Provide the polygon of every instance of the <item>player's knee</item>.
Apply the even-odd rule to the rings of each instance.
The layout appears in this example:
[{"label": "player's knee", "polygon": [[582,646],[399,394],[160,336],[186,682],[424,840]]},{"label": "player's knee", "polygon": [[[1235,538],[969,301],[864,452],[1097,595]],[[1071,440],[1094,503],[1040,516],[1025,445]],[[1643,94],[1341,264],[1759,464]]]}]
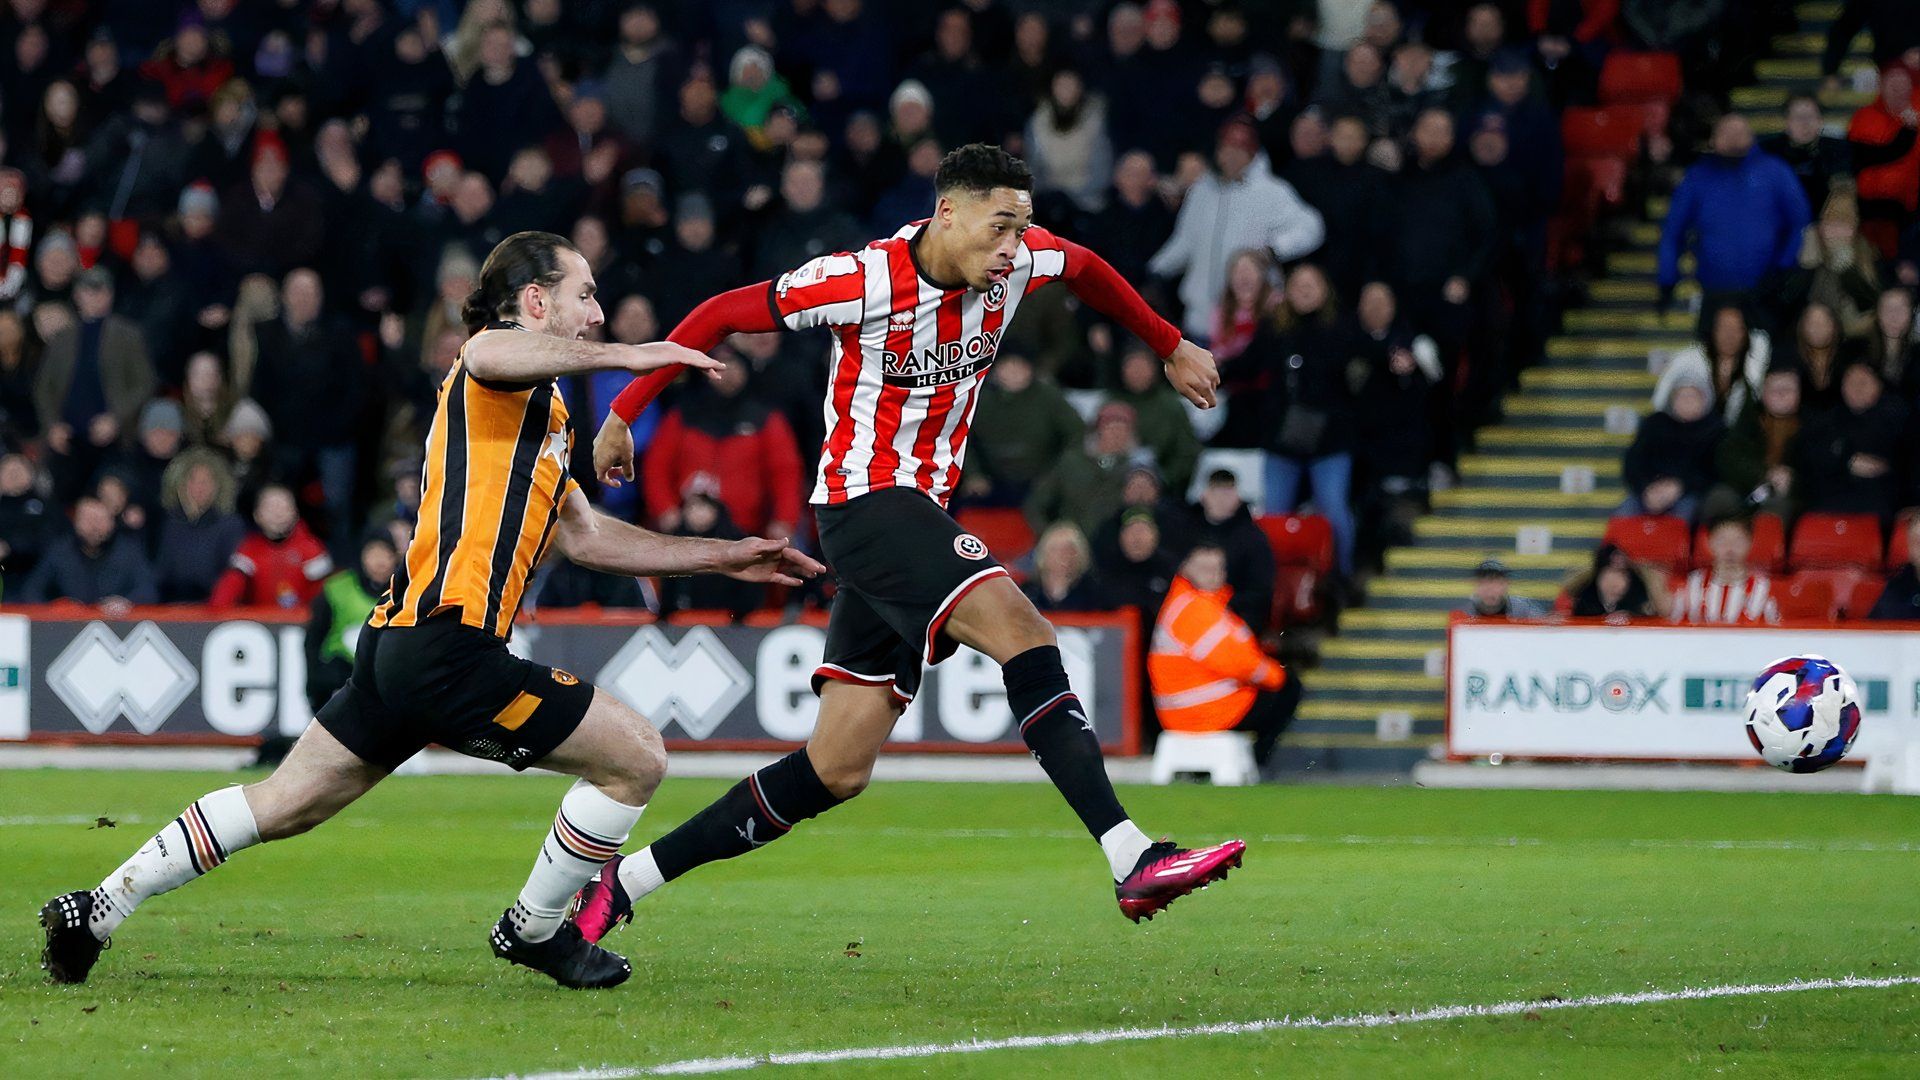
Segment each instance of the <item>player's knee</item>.
[{"label": "player's knee", "polygon": [[1007,620],[1006,631],[1009,639],[1006,643],[1009,653],[1017,655],[1030,649],[1057,645],[1057,637],[1053,625],[1033,607],[1029,605],[1022,609],[1017,617]]},{"label": "player's knee", "polygon": [[816,763],[815,770],[822,783],[835,798],[842,801],[851,799],[865,791],[871,781],[873,762],[851,763],[822,767]]},{"label": "player's knee", "polygon": [[664,778],[667,765],[667,757],[663,742],[656,729],[642,722],[633,738],[616,760],[608,761],[594,782],[611,798],[626,805],[636,806],[643,805],[650,800]]}]

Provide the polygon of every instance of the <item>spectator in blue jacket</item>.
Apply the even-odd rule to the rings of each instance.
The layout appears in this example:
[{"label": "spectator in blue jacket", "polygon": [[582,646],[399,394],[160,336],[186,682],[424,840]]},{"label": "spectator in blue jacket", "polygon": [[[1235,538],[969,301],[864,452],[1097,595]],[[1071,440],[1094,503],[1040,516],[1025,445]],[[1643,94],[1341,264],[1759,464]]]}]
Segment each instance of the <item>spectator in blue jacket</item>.
[{"label": "spectator in blue jacket", "polygon": [[1721,299],[1736,299],[1754,290],[1770,273],[1791,269],[1797,257],[1801,232],[1812,218],[1805,194],[1794,172],[1782,161],[1754,148],[1754,135],[1745,117],[1730,112],[1714,126],[1709,153],[1688,170],[1674,194],[1659,243],[1658,280],[1661,311],[1669,306],[1680,275],[1679,265],[1683,251],[1691,247],[1698,262],[1696,273],[1708,311]]}]

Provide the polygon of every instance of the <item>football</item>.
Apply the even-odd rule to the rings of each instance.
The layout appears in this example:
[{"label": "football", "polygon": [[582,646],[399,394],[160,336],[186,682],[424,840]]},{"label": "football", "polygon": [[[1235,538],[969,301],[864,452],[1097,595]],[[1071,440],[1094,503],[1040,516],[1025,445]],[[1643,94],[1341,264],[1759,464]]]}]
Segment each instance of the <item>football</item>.
[{"label": "football", "polygon": [[1861,715],[1856,684],[1837,664],[1820,655],[1803,655],[1776,660],[1759,674],[1747,699],[1745,720],[1747,736],[1756,751],[1772,766],[1797,773],[1815,773],[1836,764],[1848,753],[1859,732]]}]

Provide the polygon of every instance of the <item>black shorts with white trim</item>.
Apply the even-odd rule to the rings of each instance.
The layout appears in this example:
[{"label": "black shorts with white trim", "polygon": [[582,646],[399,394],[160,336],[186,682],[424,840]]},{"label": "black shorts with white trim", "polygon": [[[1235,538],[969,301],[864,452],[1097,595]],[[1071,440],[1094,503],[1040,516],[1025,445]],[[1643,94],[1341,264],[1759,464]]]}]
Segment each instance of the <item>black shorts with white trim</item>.
[{"label": "black shorts with white trim", "polygon": [[959,647],[944,631],[945,622],[962,598],[983,582],[1008,575],[979,538],[967,532],[930,497],[912,488],[888,488],[862,495],[844,503],[816,506],[823,555],[839,583],[830,615],[823,661],[812,679],[816,693],[828,680],[888,687],[905,703],[917,693],[924,664],[939,663]]}]

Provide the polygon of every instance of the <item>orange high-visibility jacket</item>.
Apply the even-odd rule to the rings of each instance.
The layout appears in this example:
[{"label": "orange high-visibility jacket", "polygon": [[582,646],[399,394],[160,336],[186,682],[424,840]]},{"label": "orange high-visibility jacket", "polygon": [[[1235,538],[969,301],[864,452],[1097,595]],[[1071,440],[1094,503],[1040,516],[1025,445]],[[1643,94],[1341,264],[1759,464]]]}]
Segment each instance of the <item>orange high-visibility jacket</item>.
[{"label": "orange high-visibility jacket", "polygon": [[1156,623],[1147,665],[1160,725],[1167,730],[1197,732],[1229,730],[1247,714],[1260,690],[1279,690],[1287,677],[1283,668],[1263,653],[1246,623],[1227,606],[1232,590],[1202,591],[1185,577],[1176,577]]}]

